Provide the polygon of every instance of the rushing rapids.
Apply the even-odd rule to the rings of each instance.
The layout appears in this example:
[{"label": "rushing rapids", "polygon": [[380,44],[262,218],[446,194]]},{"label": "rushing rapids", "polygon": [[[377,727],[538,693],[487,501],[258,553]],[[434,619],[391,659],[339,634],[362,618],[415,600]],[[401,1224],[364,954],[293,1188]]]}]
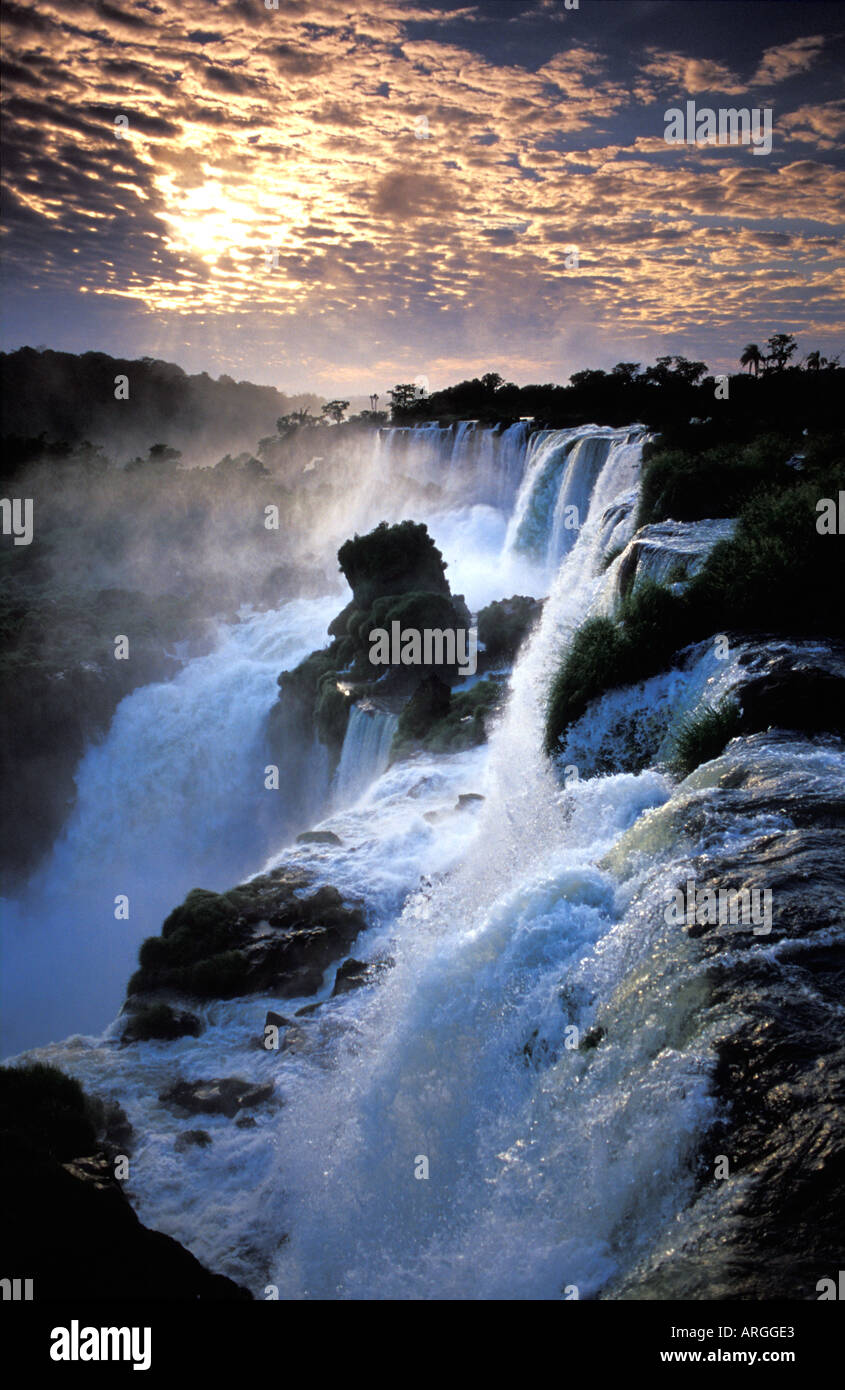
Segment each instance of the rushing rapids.
[{"label": "rushing rapids", "polygon": [[[61,887],[82,910],[65,958],[80,952],[88,970],[110,953],[105,936],[121,929],[91,897],[103,857],[117,853],[146,908],[117,951],[112,984],[127,976],[136,942],[194,882],[220,888],[275,864],[296,864],[364,904],[369,927],[355,945],[355,958],[378,967],[360,988],[333,996],[336,967],[276,1052],[261,1045],[267,1009],[292,1016],[313,999],[239,998],[205,1004],[200,1036],[119,1046],[121,1025],[39,1048],[38,1056],[76,1075],[89,1091],[122,1103],[136,1132],[128,1190],[142,1221],[176,1237],[204,1262],[265,1298],[510,1298],[715,1296],[732,1288],[717,1230],[724,1219],[737,1242],[753,1246],[748,1177],[721,1212],[709,1165],[728,1102],[719,1069],[749,1022],[741,991],[763,962],[783,990],[804,988],[784,963],[799,927],[762,942],[713,944],[666,920],[664,904],[691,873],[741,875],[744,855],[753,855],[763,883],[778,845],[795,831],[795,798],[815,796],[821,818],[842,782],[842,750],[757,734],[677,786],[659,759],[678,714],[728,690],[742,677],[741,652],[722,664],[703,643],[677,669],[631,690],[613,692],[572,729],[558,768],[541,753],[548,683],[573,630],[588,614],[607,611],[632,538],[643,431],[598,428],[534,433],[523,422],[500,434],[474,426],[387,431],[361,484],[374,522],[387,513],[391,477],[411,471],[435,485],[424,518],[472,607],[509,593],[516,577],[548,597],[540,624],[513,668],[506,705],[487,745],[454,755],[422,755],[388,766],[395,716],[355,707],[333,783],[316,749],[308,803],[271,817],[261,790],[262,728],[277,671],[319,644],[339,596],[293,602],[224,631],[215,654],[192,663],[172,684],[141,689],[122,704],[106,742],[89,752],[79,772],[79,799],[29,912],[46,916],[31,929],[59,932],[44,904]],[[187,1153],[174,1145],[184,1125],[159,1098],[174,1081],[234,1076],[275,1088],[241,1128],[221,1113],[202,1117],[210,1142]],[[61,1026],[81,1030],[101,1021],[73,1001],[73,975]],[[328,833],[318,842],[294,843],[305,824]],[[44,1041],[44,1028],[21,1028],[23,1042]],[[817,1028],[834,1027],[820,997]],[[145,900],[141,878],[157,883]]]}]

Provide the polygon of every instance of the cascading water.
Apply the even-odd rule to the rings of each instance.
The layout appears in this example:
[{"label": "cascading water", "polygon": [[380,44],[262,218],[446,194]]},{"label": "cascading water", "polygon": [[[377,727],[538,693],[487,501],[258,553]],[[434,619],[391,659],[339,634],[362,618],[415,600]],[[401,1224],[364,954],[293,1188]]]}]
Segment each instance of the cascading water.
[{"label": "cascading water", "polygon": [[[628,539],[632,522],[626,505],[639,466],[639,446],[621,432],[605,432],[604,458],[585,504],[581,528],[552,589],[540,627],[514,672],[509,703],[488,747],[456,757],[411,760],[392,769],[371,786],[359,813],[353,805],[323,821],[341,843],[302,846],[284,855],[366,902],[373,928],[355,949],[367,959],[391,958],[393,966],[379,986],[335,1001],[313,1023],[306,1044],[275,1057],[245,1050],[245,1040],[259,1033],[266,999],[211,1005],[206,1033],[181,1052],[180,1069],[194,1076],[229,1071],[276,1079],[285,1108],[264,1113],[250,1132],[213,1128],[214,1145],[195,1158],[189,1191],[172,1151],[172,1132],[152,1096],[159,1078],[122,1076],[121,1092],[142,1137],[135,1158],[134,1196],[141,1217],[178,1236],[206,1260],[260,1290],[269,1281],[291,1297],[558,1296],[566,1282],[594,1290],[619,1267],[619,1231],[625,1226],[633,1248],[679,1198],[663,1172],[654,1171],[647,1134],[660,1131],[666,1172],[684,1173],[685,1146],[707,1108],[704,1082],[688,1056],[649,1081],[650,1097],[633,1118],[625,1115],[625,1085],[651,1061],[635,1035],[602,1060],[603,1085],[566,1046],[567,1027],[587,1028],[601,1003],[609,1007],[620,976],[613,939],[617,885],[597,861],[646,808],[664,803],[669,787],[655,772],[586,782],[565,797],[540,751],[544,693],[567,633],[586,614],[600,584],[600,559],[610,542]],[[74,1053],[74,1069],[81,1078],[97,1072],[97,1047]],[[366,742],[363,710],[348,734],[349,748]],[[457,795],[469,791],[487,798],[460,811]],[[645,939],[622,950],[646,953],[654,944]],[[413,1176],[423,1158],[429,1177]]]},{"label": "cascading water", "polygon": [[351,711],[333,787],[335,802],[339,805],[349,804],[386,770],[388,764],[391,745],[398,721],[398,716],[372,707],[364,703],[356,703]]},{"label": "cascading water", "polygon": [[[702,944],[666,921],[661,907],[669,888],[715,852],[741,852],[781,835],[789,824],[780,778],[788,756],[797,795],[826,795],[841,771],[841,750],[802,752],[763,742],[751,760],[706,765],[678,789],[657,769],[592,776],[626,720],[652,757],[676,710],[732,689],[744,652],[721,664],[703,643],[683,667],[632,690],[611,692],[569,733],[564,783],[540,752],[549,681],[576,624],[616,601],[619,560],[603,573],[603,562],[631,540],[643,432],[594,428],[532,435],[510,514],[465,497],[446,508],[442,497],[426,518],[449,563],[452,588],[502,598],[519,561],[548,595],[541,622],[513,670],[506,705],[487,745],[454,756],[419,755],[383,770],[391,716],[353,709],[325,827],[334,833],[306,843],[279,845],[266,864],[295,864],[364,904],[370,928],[355,941],[354,956],[379,968],[364,986],[333,998],[334,967],[316,999],[249,997],[197,1006],[206,1027],[199,1037],[118,1047],[118,1024],[102,1039],[71,1039],[36,1054],[76,1075],[88,1090],[123,1104],[136,1131],[129,1193],[142,1221],[177,1237],[208,1265],[246,1284],[258,1298],[546,1298],[636,1295],[645,1269],[671,1257],[690,1223],[695,1239],[715,1217],[695,1175],[703,1136],[716,1116],[712,1046],[728,1010],[714,995]],[[234,1076],[275,1084],[275,1097],[240,1128],[222,1115],[202,1116],[211,1143],[187,1156],[174,1145],[181,1124],[157,1097],[176,1080]],[[452,432],[433,426],[382,440],[377,466],[448,472],[455,452],[490,459],[475,426]],[[277,1053],[260,1046],[267,1007],[291,1014],[315,1001]],[[713,797],[724,776],[728,788],[746,778],[761,786],[760,814],[739,814]],[[659,1298],[708,1285],[706,1270],[691,1277],[688,1268],[660,1275]],[[225,719],[211,741],[232,740],[232,722]],[[565,526],[569,506],[578,508],[578,529]],[[656,710],[660,729],[644,729],[644,716]]]},{"label": "cascading water", "polygon": [[[283,807],[284,793],[266,790],[262,730],[281,668],[294,665],[320,641],[337,604],[337,597],[293,600],[281,610],[251,615],[222,629],[216,651],[191,662],[173,681],[139,688],[120,703],[106,739],[90,748],[78,768],[76,804],[50,858],[19,901],[4,904],[3,993],[4,1052],[44,1040],[47,1028],[54,1037],[103,1027],[119,1006],[142,938],[158,931],[164,915],[194,885],[224,889],[253,869],[262,852],[286,827],[298,829],[303,807]],[[312,767],[313,805],[321,805],[320,781],[327,783],[326,767]],[[117,894],[128,897],[128,918],[115,918]],[[45,980],[43,960],[51,960],[53,972]]]}]

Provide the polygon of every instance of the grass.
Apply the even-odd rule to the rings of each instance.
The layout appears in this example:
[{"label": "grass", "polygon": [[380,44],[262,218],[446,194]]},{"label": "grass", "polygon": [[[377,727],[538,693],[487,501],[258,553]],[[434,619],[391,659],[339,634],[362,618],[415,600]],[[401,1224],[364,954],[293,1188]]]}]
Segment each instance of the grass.
[{"label": "grass", "polygon": [[740,706],[734,699],[726,698],[716,706],[706,705],[683,719],[680,723],[675,738],[675,747],[671,762],[672,770],[684,777],[690,774],[702,763],[712,760],[721,754],[729,741],[740,732]]}]

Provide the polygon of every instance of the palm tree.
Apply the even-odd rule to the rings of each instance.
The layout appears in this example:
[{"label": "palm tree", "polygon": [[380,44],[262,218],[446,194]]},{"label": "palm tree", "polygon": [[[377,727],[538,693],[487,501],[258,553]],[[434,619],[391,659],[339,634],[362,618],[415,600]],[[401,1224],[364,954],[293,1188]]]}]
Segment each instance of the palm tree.
[{"label": "palm tree", "polygon": [[828,365],[828,359],[822,356],[819,350],[815,350],[807,355],[805,366],[807,370],[816,371]]},{"label": "palm tree", "polygon": [[753,343],[746,346],[739,360],[741,366],[749,368],[749,373],[753,366],[755,377],[758,375],[763,358],[758,345]]}]

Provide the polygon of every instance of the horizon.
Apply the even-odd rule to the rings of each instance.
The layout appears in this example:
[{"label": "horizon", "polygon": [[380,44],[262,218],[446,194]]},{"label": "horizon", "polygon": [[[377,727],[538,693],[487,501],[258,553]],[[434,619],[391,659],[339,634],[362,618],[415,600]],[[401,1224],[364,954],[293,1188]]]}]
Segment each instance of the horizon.
[{"label": "horizon", "polygon": [[[164,4],[156,15],[83,0],[68,19],[57,0],[4,6],[6,65],[6,222],[4,350],[34,343],[60,351],[176,361],[188,374],[226,375],[295,394],[359,398],[423,376],[432,390],[494,370],[518,385],[567,381],[572,371],[671,354],[703,358],[713,372],[735,371],[742,346],[782,330],[798,337],[800,351],[840,352],[843,330],[840,222],[845,114],[840,85],[845,39],[830,3],[775,0],[762,12],[748,0],[647,0],[622,6],[607,0],[483,0],[471,6],[386,0],[374,7],[323,0],[272,7],[258,0]],[[691,104],[700,110],[771,112],[772,146],[671,144],[664,119]]]}]

